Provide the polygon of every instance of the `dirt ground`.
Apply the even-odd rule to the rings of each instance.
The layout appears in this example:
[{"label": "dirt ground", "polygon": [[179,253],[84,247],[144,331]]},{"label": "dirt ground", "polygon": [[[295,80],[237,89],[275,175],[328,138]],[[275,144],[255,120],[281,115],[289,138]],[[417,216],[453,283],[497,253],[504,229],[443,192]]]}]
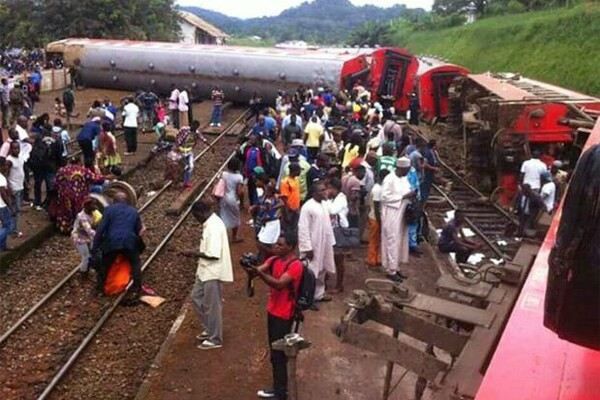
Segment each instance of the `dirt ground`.
[{"label": "dirt ground", "polygon": [[[195,337],[200,331],[199,320],[188,301],[185,307],[185,317],[179,329],[175,332],[160,364],[152,367],[150,376],[137,398],[150,400],[221,399],[254,399],[257,390],[271,386],[271,376],[266,327],[266,304],[268,289],[261,283],[257,283],[255,297],[249,299],[245,294],[245,274],[237,262],[243,253],[256,250],[251,229],[245,226],[241,229],[245,242],[231,246],[235,277],[234,283],[225,285],[224,294],[224,348],[208,351],[198,350]],[[368,400],[381,396],[386,363],[376,355],[339,342],[332,332],[332,328],[338,323],[347,309],[342,300],[355,289],[362,288],[365,278],[382,278],[381,274],[367,270],[363,261],[366,254],[366,247],[361,245],[347,262],[345,293],[334,297],[333,302],[320,304],[320,312],[308,311],[300,333],[312,343],[312,347],[302,352],[298,358],[298,373],[299,399],[313,399]],[[434,259],[430,257],[427,253],[420,258],[412,258],[404,269],[409,277],[407,282],[420,291],[432,294],[433,284],[439,275]],[[391,398],[395,400],[413,398],[415,375],[409,372]],[[394,376],[396,381],[406,370],[396,366]],[[390,334],[391,330],[378,328]],[[244,214],[243,219],[248,220],[248,216]]]}]

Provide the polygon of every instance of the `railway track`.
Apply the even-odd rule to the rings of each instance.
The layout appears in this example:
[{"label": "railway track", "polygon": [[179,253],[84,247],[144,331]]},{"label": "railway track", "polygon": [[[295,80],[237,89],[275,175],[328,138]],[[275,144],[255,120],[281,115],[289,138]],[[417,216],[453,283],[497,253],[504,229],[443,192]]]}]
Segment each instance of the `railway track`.
[{"label": "railway track", "polygon": [[[73,268],[39,300],[22,315],[16,322],[12,323],[0,338],[0,363],[11,367],[0,374],[0,381],[3,387],[11,390],[7,398],[30,398],[38,396],[45,398],[53,389],[65,373],[116,309],[124,296],[119,296],[116,300],[91,298],[92,282],[81,282],[76,279],[77,268]],[[164,216],[164,212],[180,193],[168,190],[172,183],[168,182],[145,203],[140,210],[143,219],[148,228],[146,239],[148,249],[142,259],[144,270],[154,263],[157,257],[189,214],[189,210],[172,226]],[[217,174],[212,174],[207,165],[218,163],[223,168],[230,156],[240,126],[238,122],[247,114],[243,114],[212,142],[211,147],[206,149],[195,158],[203,163],[195,171],[195,179],[208,180],[204,193],[216,178]]]},{"label": "railway track", "polygon": [[[433,188],[438,196],[432,196],[427,206],[428,217],[435,227],[439,229],[450,219],[453,210],[460,209],[466,214],[466,225],[468,236],[476,237],[485,243],[485,247],[476,253],[482,253],[484,257],[474,265],[492,262],[496,264],[511,260],[517,252],[520,246],[520,241],[515,239],[512,233],[518,222],[513,215],[495,203],[469,183],[447,164],[442,160],[438,160],[442,169],[441,177],[450,183],[443,186],[434,184]],[[415,127],[411,127],[416,134],[427,140],[424,134]]]}]

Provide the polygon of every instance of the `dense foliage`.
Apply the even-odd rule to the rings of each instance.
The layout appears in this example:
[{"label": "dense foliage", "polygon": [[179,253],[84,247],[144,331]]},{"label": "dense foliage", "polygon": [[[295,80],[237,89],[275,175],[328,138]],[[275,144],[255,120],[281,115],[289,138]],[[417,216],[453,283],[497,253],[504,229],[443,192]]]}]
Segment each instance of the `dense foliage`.
[{"label": "dense foliage", "polygon": [[350,32],[366,23],[382,23],[401,17],[410,19],[426,13],[421,9],[409,9],[404,5],[397,5],[387,8],[382,8],[369,5],[360,7],[355,6],[348,0],[315,0],[311,2],[305,2],[298,6],[284,11],[279,16],[248,19],[242,19],[229,17],[222,14],[196,7],[182,7],[182,9],[194,13],[231,34],[238,36],[258,36],[278,42],[290,40],[303,40],[310,43],[329,44],[342,44],[348,40]]},{"label": "dense foliage", "polygon": [[523,13],[516,15],[484,18],[468,25],[437,30],[416,31],[407,22],[397,22],[393,24],[386,44],[404,47],[416,54],[432,54],[447,59],[451,62],[468,67],[474,72],[496,71],[503,72],[519,72],[526,76],[583,92],[591,95],[600,96],[600,80],[598,80],[598,65],[600,65],[600,52],[598,46],[600,35],[600,5],[589,4],[570,8],[560,8],[553,10]]},{"label": "dense foliage", "polygon": [[0,45],[7,47],[41,47],[48,42],[68,37],[79,37],[148,40],[174,40],[180,32],[173,0],[4,0],[0,0]]}]

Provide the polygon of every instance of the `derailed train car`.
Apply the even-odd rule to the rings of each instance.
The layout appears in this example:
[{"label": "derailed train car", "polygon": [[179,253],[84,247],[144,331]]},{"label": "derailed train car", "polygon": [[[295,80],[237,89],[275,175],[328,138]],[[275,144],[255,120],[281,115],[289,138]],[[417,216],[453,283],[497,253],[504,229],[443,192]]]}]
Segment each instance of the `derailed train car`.
[{"label": "derailed train car", "polygon": [[477,171],[478,181],[489,185],[489,189],[500,188],[502,193],[500,201],[507,204],[517,191],[520,166],[537,149],[543,156],[543,161],[550,165],[555,158],[576,160],[580,152],[581,145],[587,139],[595,120],[600,114],[600,99],[542,82],[511,74],[488,74],[472,74],[454,82],[451,89],[450,103],[456,103],[452,108],[461,114],[450,116],[455,126],[448,124],[448,132],[462,133],[466,160],[469,171]]},{"label": "derailed train car", "polygon": [[[273,101],[279,90],[294,91],[301,85],[312,87],[329,87],[335,92],[352,89],[355,84],[372,85],[376,90],[374,98],[382,97],[396,101],[401,110],[407,108],[404,99],[411,88],[405,83],[411,80],[417,68],[416,59],[401,49],[389,48],[357,53],[345,52],[324,52],[309,50],[196,45],[174,43],[83,39],[66,39],[48,44],[46,49],[49,55],[62,55],[66,66],[77,68],[82,83],[87,86],[113,88],[128,90],[151,90],[162,93],[168,93],[173,85],[189,87],[193,92],[206,95],[217,84],[226,92],[228,99],[246,103],[257,91],[265,101]],[[372,79],[372,65],[377,65],[378,82]]]},{"label": "derailed train car", "polygon": [[415,91],[419,100],[421,118],[428,122],[432,122],[436,119],[440,119],[444,120],[448,117],[449,111],[449,90],[454,80],[459,77],[465,76],[471,72],[468,69],[458,65],[450,64],[431,57],[417,56],[419,65],[415,82]]}]

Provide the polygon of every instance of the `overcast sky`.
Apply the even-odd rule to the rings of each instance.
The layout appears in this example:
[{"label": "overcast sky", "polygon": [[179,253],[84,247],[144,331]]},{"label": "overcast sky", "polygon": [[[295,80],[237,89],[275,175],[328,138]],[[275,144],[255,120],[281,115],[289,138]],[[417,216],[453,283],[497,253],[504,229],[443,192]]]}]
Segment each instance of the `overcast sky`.
[{"label": "overcast sky", "polygon": [[[282,11],[288,8],[301,4],[304,0],[223,0],[219,1],[211,0],[176,0],[177,4],[185,6],[196,6],[220,12],[227,15],[242,18],[247,18],[277,15]],[[421,7],[429,10],[434,0],[404,0],[400,1],[388,0],[350,0],[353,4],[358,5],[372,4],[382,7],[388,7],[397,4],[405,4],[411,8]]]}]

